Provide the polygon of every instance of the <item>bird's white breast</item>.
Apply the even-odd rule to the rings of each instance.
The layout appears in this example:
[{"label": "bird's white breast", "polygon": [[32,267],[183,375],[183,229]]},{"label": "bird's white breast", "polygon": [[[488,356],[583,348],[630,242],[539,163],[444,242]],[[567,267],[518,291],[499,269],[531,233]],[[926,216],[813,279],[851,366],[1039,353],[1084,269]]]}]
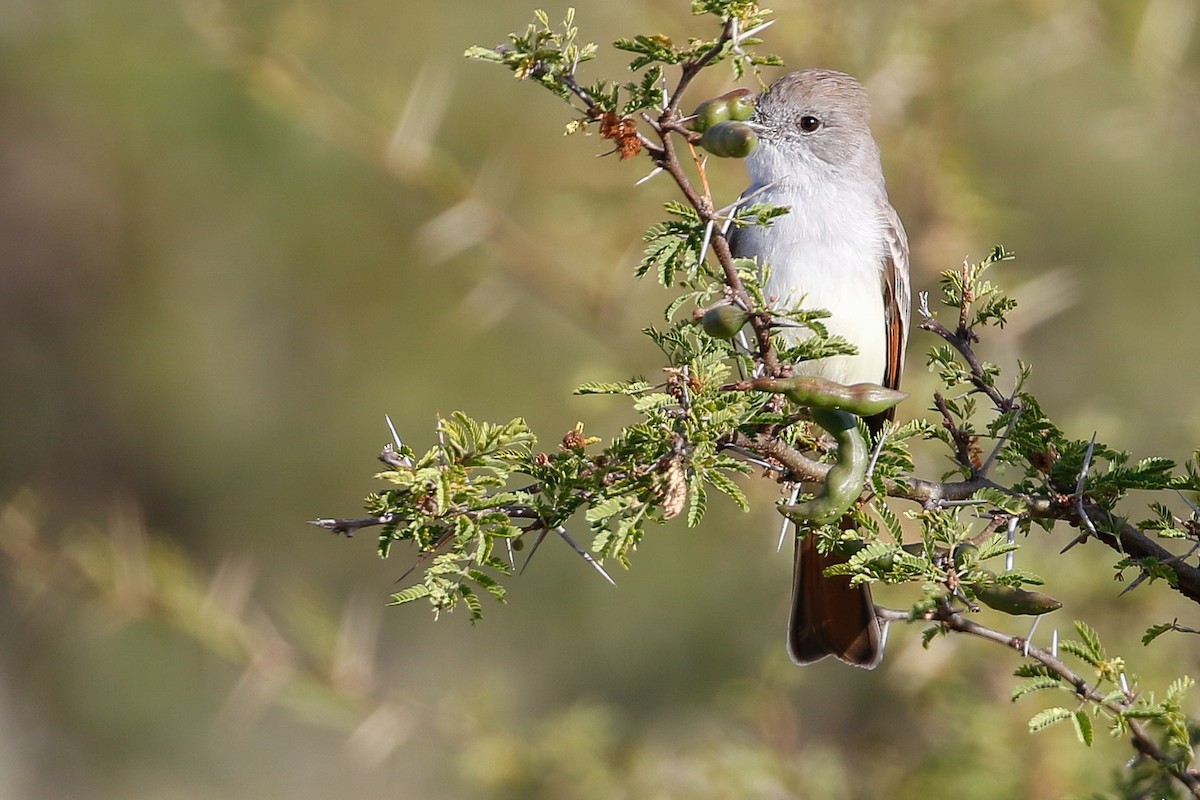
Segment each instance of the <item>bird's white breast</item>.
[{"label": "bird's white breast", "polygon": [[[832,357],[797,365],[797,373],[817,375],[845,384],[882,381],[888,356],[881,279],[885,223],[877,202],[878,191],[866,184],[841,181],[808,169],[797,170],[777,162],[778,155],[763,147],[748,161],[753,181],[751,190],[768,184],[772,175],[776,184],[755,195],[752,201],[791,207],[789,214],[776,218],[770,228],[745,228],[738,232],[738,254],[772,266],[765,288],[767,298],[776,297],[776,309],[823,308],[832,313],[825,323],[830,333],[843,336],[856,346],[858,355]],[[808,332],[796,332],[792,338],[807,336]]]}]

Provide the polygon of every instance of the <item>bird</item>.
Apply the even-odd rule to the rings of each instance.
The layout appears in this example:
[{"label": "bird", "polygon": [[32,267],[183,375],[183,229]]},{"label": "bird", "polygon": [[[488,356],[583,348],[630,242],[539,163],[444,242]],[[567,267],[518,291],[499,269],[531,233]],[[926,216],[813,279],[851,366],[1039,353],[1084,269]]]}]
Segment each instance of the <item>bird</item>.
[{"label": "bird", "polygon": [[[868,382],[899,388],[910,323],[909,249],[905,230],[887,195],[879,150],[870,130],[870,105],[864,86],[848,74],[827,69],[806,69],[777,78],[758,98],[749,123],[758,135],[758,146],[745,160],[751,183],[744,195],[756,201],[790,209],[767,226],[743,226],[734,231],[731,246],[734,256],[758,260],[761,268],[769,267],[763,291],[777,309],[822,308],[832,313],[825,323],[830,334],[843,336],[857,348],[856,354],[833,356],[794,365],[795,374],[815,375],[844,384]],[[846,561],[840,554],[819,554],[814,536],[806,535],[796,539],[787,645],[792,661],[807,665],[831,655],[847,663],[872,670],[883,660],[881,633],[868,584],[852,586],[846,576],[824,576],[825,568]],[[891,411],[866,420],[874,436],[890,417]],[[793,342],[811,332],[792,328],[782,334]]]}]

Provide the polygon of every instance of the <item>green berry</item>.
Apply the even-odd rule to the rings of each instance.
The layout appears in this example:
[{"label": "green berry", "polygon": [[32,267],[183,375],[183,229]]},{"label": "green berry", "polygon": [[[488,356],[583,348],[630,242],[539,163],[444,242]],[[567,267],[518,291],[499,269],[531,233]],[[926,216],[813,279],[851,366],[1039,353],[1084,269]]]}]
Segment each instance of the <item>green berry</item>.
[{"label": "green berry", "polygon": [[723,121],[715,124],[705,130],[699,144],[704,149],[717,157],[745,158],[754,151],[758,143],[758,136],[746,123],[737,121]]},{"label": "green berry", "polygon": [[729,102],[723,98],[719,97],[706,101],[698,106],[693,113],[693,118],[687,124],[688,128],[699,133],[703,133],[717,123],[731,120],[731,110]]},{"label": "green berry", "polygon": [[695,313],[696,318],[705,332],[710,336],[717,339],[732,339],[744,326],[749,319],[749,315],[744,309],[731,302],[723,301],[706,309],[698,309]]}]

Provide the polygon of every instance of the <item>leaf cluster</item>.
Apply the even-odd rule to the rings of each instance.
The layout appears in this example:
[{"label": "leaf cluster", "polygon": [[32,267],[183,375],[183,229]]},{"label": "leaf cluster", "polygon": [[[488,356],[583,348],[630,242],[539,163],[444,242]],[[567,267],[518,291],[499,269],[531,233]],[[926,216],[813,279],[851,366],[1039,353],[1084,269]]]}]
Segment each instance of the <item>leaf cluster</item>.
[{"label": "leaf cluster", "polygon": [[[650,65],[679,65],[695,63],[706,57],[714,64],[728,59],[732,60],[735,78],[743,78],[745,67],[777,66],[783,63],[777,56],[762,56],[745,52],[745,47],[761,44],[763,40],[751,37],[689,38],[685,43],[677,44],[668,36],[654,34],[619,39],[612,45],[616,49],[636,54],[629,66],[630,70],[636,71]],[[721,19],[727,26],[735,24],[743,30],[752,30],[764,24],[769,18],[771,11],[760,8],[756,0],[693,0],[691,8],[694,15],[710,15]]]},{"label": "leaf cluster", "polygon": [[1084,622],[1076,620],[1074,624],[1079,639],[1067,639],[1059,642],[1059,650],[1073,657],[1091,669],[1094,677],[1090,684],[1073,674],[1066,674],[1040,663],[1024,663],[1013,674],[1026,679],[1013,690],[1012,698],[1014,702],[1028,695],[1051,689],[1074,695],[1075,707],[1055,706],[1037,713],[1029,721],[1030,732],[1037,732],[1070,719],[1080,741],[1089,747],[1094,743],[1093,720],[1099,718],[1107,720],[1110,734],[1115,737],[1130,735],[1131,725],[1144,723],[1158,732],[1164,749],[1173,766],[1183,768],[1194,759],[1193,736],[1182,704],[1186,694],[1194,684],[1194,680],[1185,674],[1169,684],[1160,701],[1153,692],[1144,692],[1139,689],[1136,677],[1127,677],[1124,658],[1108,655],[1095,630]]},{"label": "leaf cluster", "polygon": [[723,34],[713,39],[691,38],[680,45],[664,34],[644,34],[618,40],[612,44],[615,49],[634,54],[628,69],[637,75],[631,81],[600,81],[585,87],[576,81],[577,66],[594,58],[598,47],[593,43],[579,44],[573,8],[568,8],[563,23],[552,26],[546,12],[539,9],[523,34],[510,34],[508,43],[494,47],[470,46],[464,56],[504,66],[519,80],[534,80],[568,103],[583,102],[583,115],[568,123],[565,133],[587,131],[592,124],[599,123],[602,137],[613,138],[604,127],[616,117],[628,119],[641,112],[673,113],[673,102],[666,90],[665,68],[676,67],[692,70],[729,61],[736,79],[741,79],[749,68],[756,76],[760,67],[783,65],[777,56],[756,54],[751,48],[762,40],[739,33],[765,25],[771,12],[760,8],[755,0],[696,0],[692,5],[693,14],[718,16],[724,26]]},{"label": "leaf cluster", "polygon": [[401,444],[394,467],[376,476],[394,487],[368,496],[366,510],[385,521],[380,531],[378,547],[381,557],[386,557],[395,541],[412,541],[426,563],[421,582],[403,589],[392,597],[396,604],[426,598],[437,612],[453,609],[460,600],[469,607],[474,620],[483,614],[476,589],[482,589],[503,602],[506,591],[490,572],[509,574],[512,565],[495,554],[497,542],[513,540],[522,534],[511,517],[525,499],[525,493],[502,491],[511,475],[513,465],[527,458],[536,439],[520,418],[503,425],[476,421],[457,411],[448,418],[438,419],[438,444],[419,456]]},{"label": "leaf cluster", "polygon": [[545,11],[535,10],[535,22],[529,24],[523,34],[509,33],[509,43],[491,48],[471,45],[464,53],[466,57],[498,64],[508,68],[518,80],[533,80],[565,100],[570,100],[572,96],[571,82],[579,64],[593,59],[598,49],[594,43],[578,43],[578,29],[574,23],[574,8],[569,8],[563,22],[557,26],[552,26]]}]

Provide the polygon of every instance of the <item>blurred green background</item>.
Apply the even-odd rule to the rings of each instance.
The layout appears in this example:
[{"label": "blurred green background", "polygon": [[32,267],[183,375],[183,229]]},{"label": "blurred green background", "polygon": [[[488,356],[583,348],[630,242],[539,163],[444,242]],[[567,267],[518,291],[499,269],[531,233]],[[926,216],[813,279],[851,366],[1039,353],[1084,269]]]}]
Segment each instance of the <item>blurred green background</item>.
[{"label": "blurred green background", "polygon": [[[718,502],[699,531],[672,524],[648,537],[615,591],[554,541],[481,625],[383,605],[411,555],[378,561],[369,532],[345,542],[303,524],[306,519],[357,514],[391,417],[413,447],[428,447],[436,413],[456,410],[498,421],[525,415],[548,448],[578,420],[604,435],[631,419],[621,402],[570,396],[576,383],[655,373],[661,362],[637,329],[657,321],[667,294],[632,279],[643,231],[671,195],[663,178],[634,189],[648,164],[592,158],[606,148],[597,139],[559,135],[570,114],[554,97],[460,54],[525,26],[534,7],[512,0],[487,2],[0,0],[0,798],[892,797],[1047,798],[1106,791],[1129,755],[1127,744],[1102,738],[1088,751],[1064,728],[1030,737],[1025,722],[1044,702],[1008,703],[1015,660],[980,642],[940,641],[924,652],[916,629],[892,629],[887,662],[872,674],[829,663],[799,671],[782,648],[791,559],[774,552],[778,523],[765,485],[750,517]],[[1181,460],[1200,442],[1196,229],[1200,215],[1200,52],[1194,0],[779,1],[766,47],[792,65],[843,68],[868,83],[891,193],[914,242],[914,289],[936,289],[936,274],[1001,242],[1019,255],[998,277],[1023,302],[1008,331],[987,352],[1007,367],[1031,361],[1034,393],[1069,434]],[[1143,651],[1137,640],[1148,623],[1196,613],[1157,585],[1116,601],[1110,554],[1095,544],[1052,559],[1064,538],[1033,537],[1024,566],[1050,574],[1067,606],[1041,629],[1087,617],[1150,685],[1197,667],[1196,649],[1180,636]],[[712,35],[681,0],[577,2],[581,37],[604,44],[631,34]],[[933,385],[920,366],[930,337],[915,333],[909,360],[910,416]],[[732,200],[744,180],[737,163],[714,166],[717,189]],[[584,77],[623,77],[625,58],[605,50]],[[695,100],[728,88],[729,73],[714,69]]]}]

